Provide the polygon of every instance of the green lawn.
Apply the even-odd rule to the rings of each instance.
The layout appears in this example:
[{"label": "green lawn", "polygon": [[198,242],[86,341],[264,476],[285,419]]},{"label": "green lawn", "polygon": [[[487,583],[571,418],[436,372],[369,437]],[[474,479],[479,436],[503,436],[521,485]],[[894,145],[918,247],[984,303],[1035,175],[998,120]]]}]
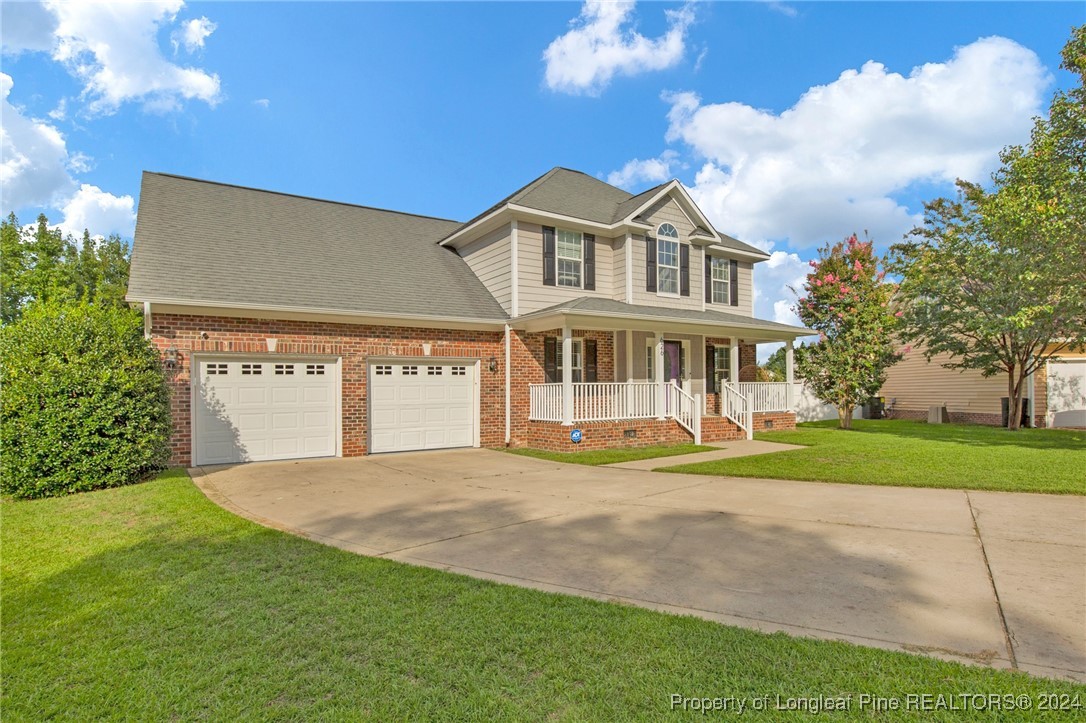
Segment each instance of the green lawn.
[{"label": "green lawn", "polygon": [[[849,645],[754,633],[693,618],[517,588],[353,554],[257,526],[207,502],[183,473],[175,472],[141,485],[50,500],[2,503],[3,720],[300,720],[335,719],[573,720],[660,719],[669,715],[670,696],[808,697],[816,695],[998,692],[1004,694],[1065,693],[1086,700],[1086,687]],[[869,719],[868,712],[856,709],[835,719]],[[779,719],[779,711],[744,718]]]},{"label": "green lawn", "polygon": [[703,445],[687,444],[675,445],[609,449],[563,453],[524,448],[511,448],[503,450],[515,454],[553,461],[594,466],[710,451],[714,451],[718,448]]},{"label": "green lawn", "polygon": [[852,431],[838,430],[836,421],[801,424],[797,430],[759,433],[757,439],[802,445],[807,449],[665,468],[670,472],[866,484],[1068,494],[1086,494],[1086,431],[1031,429],[1015,431],[976,425],[936,425],[904,420],[856,420]]}]

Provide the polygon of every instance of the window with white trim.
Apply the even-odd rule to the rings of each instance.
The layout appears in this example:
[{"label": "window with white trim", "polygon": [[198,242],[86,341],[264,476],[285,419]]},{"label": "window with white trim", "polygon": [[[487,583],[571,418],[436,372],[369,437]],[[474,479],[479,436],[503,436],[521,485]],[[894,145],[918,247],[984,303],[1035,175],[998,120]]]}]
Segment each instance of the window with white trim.
[{"label": "window with white trim", "polygon": [[211,375],[223,375],[227,374],[227,363],[210,363],[206,365],[206,374]]},{"label": "window with white trim", "polygon": [[647,379],[650,381],[655,381],[655,370],[656,348],[655,342],[650,342],[646,349],[646,361]]},{"label": "window with white trim", "polygon": [[714,362],[715,386],[718,391],[720,390],[723,382],[729,382],[731,379],[730,368],[731,360],[730,347],[724,346],[714,346]]},{"label": "window with white trim", "polygon": [[709,257],[711,265],[712,303],[726,304],[730,304],[730,260],[713,256]]},{"label": "window with white trim", "polygon": [[257,364],[243,363],[241,366],[241,375],[262,375],[262,364]]},{"label": "window with white trim", "polygon": [[657,231],[657,293],[678,295],[680,291],[680,280],[679,235],[677,229],[668,222],[660,225]]},{"label": "window with white trim", "polygon": [[[583,341],[580,339],[571,339],[571,373],[573,383],[579,383],[583,381]],[[555,349],[557,353],[556,360],[558,381],[562,381],[563,367],[563,346],[560,339]]]},{"label": "window with white trim", "polygon": [[583,255],[583,242],[581,233],[560,229],[556,229],[556,253],[557,285],[578,288],[582,287]]}]

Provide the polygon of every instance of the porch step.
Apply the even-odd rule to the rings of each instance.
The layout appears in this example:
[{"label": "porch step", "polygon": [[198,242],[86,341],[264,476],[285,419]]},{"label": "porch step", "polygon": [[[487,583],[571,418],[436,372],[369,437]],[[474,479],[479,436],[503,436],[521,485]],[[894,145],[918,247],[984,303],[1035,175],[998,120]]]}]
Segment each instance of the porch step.
[{"label": "porch step", "polygon": [[701,429],[702,443],[715,442],[722,442],[745,439],[745,433],[729,419],[718,416],[701,416]]}]

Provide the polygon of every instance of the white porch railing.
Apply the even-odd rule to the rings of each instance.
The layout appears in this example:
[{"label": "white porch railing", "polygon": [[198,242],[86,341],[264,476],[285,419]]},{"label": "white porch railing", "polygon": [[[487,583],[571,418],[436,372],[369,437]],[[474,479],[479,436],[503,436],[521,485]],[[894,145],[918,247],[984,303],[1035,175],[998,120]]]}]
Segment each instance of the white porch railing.
[{"label": "white porch railing", "polygon": [[651,418],[657,416],[657,387],[655,383],[647,382],[632,382],[630,383],[581,383],[573,385],[573,421],[602,421],[624,419]]},{"label": "white porch railing", "polygon": [[[573,383],[570,423],[647,418],[674,418],[699,439],[701,417],[704,411],[701,395],[690,395],[673,383],[667,383],[661,395],[656,382],[628,382],[624,383]],[[753,437],[753,413],[791,411],[788,383],[722,383],[718,386],[721,399],[721,415],[731,420],[744,431],[748,439]],[[533,421],[564,422],[563,387],[561,383],[529,384],[530,404],[529,419]]]},{"label": "white porch railing", "polygon": [[735,384],[727,383],[722,383],[720,387],[722,415],[728,418],[745,432],[747,439],[753,439],[753,409],[747,397],[740,393]]},{"label": "white porch railing", "polygon": [[555,384],[529,384],[530,402],[530,412],[529,419],[533,421],[563,422],[563,389],[562,384]]},{"label": "white porch railing", "polygon": [[737,391],[747,399],[753,411],[762,412],[782,412],[791,411],[789,396],[789,384],[785,382],[741,382],[736,385],[738,387]]},{"label": "white porch railing", "polygon": [[701,444],[701,425],[702,407],[700,395],[690,395],[674,383],[666,385],[666,408],[667,416],[672,417],[682,426],[693,435],[695,444]]}]

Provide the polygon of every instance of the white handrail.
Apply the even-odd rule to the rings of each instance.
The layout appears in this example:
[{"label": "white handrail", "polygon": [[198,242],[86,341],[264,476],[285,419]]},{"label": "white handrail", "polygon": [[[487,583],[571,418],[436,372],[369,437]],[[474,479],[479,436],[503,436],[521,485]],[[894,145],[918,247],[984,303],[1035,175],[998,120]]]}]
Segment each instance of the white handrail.
[{"label": "white handrail", "polygon": [[731,383],[723,382],[720,389],[721,393],[721,407],[722,415],[728,418],[745,432],[747,439],[753,439],[753,412],[749,400]]},{"label": "white handrail", "polygon": [[693,435],[695,444],[701,444],[701,395],[689,395],[680,387],[674,381],[666,387],[666,415],[675,418],[677,422]]}]

